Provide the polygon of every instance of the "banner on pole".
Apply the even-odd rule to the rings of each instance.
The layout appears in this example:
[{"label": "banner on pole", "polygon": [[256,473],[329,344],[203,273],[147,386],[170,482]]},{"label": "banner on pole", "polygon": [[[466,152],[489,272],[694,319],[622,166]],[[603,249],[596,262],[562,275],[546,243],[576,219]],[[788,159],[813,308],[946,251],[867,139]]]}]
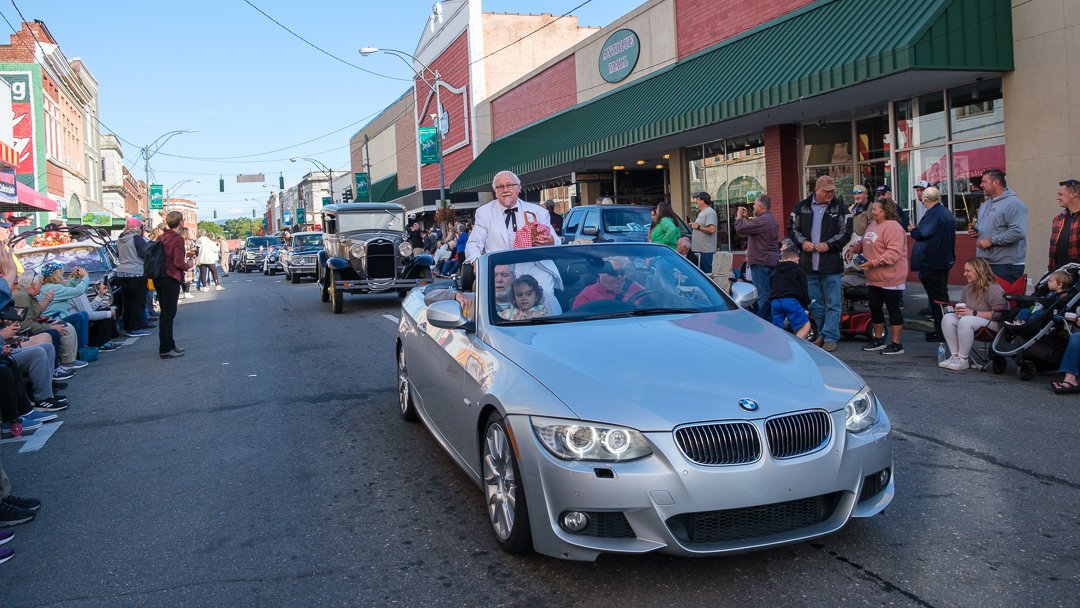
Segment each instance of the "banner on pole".
[{"label": "banner on pole", "polygon": [[152,184],[149,189],[150,203],[150,209],[163,209],[163,186],[158,184]]},{"label": "banner on pole", "polygon": [[354,173],[355,189],[355,201],[367,200],[368,196],[369,180],[366,171],[361,173]]},{"label": "banner on pole", "polygon": [[437,128],[433,126],[428,127],[418,127],[418,136],[421,153],[421,164],[431,164],[439,162],[438,138]]}]

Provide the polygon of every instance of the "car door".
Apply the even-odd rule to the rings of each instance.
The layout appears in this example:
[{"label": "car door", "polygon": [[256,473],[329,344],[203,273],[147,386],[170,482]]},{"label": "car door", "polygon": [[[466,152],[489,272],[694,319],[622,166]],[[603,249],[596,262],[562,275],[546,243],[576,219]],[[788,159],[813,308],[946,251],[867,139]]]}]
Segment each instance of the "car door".
[{"label": "car door", "polygon": [[596,242],[600,234],[600,210],[594,208],[588,210],[582,222],[581,229],[575,242]]},{"label": "car door", "polygon": [[563,233],[563,239],[564,243],[569,243],[573,242],[580,227],[581,221],[585,215],[585,210],[579,209],[575,209],[570,212],[564,220]]},{"label": "car door", "polygon": [[415,341],[416,348],[406,348],[406,357],[410,378],[420,397],[417,407],[421,408],[433,427],[433,431],[453,452],[458,453],[460,444],[454,440],[462,398],[462,381],[469,358],[469,340],[464,329],[449,330],[435,327],[426,322],[426,308],[419,315],[417,324],[418,334]]}]

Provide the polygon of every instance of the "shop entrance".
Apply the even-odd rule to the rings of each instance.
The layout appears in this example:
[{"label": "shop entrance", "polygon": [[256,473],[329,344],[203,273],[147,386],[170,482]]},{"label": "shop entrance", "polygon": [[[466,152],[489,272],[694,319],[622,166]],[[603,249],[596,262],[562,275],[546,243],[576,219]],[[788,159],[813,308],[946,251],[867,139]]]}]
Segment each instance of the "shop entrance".
[{"label": "shop entrance", "polygon": [[613,185],[615,192],[614,202],[621,204],[632,204],[655,205],[663,201],[667,194],[666,169],[642,169],[627,169],[615,172],[615,179]]}]

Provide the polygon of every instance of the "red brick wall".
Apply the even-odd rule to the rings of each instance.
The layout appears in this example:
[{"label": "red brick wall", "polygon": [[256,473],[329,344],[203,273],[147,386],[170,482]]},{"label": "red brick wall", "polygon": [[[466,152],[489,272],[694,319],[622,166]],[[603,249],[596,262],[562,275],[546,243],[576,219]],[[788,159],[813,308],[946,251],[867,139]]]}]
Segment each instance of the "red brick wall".
[{"label": "red brick wall", "polygon": [[772,201],[771,211],[781,227],[781,239],[786,235],[787,219],[792,209],[801,199],[801,181],[798,154],[798,126],[793,124],[784,124],[767,127],[764,131],[766,163],[766,189]]},{"label": "red brick wall", "polygon": [[570,55],[491,102],[491,119],[493,138],[496,139],[508,133],[561,111],[574,105],[577,100],[576,64],[575,55]]},{"label": "red brick wall", "polygon": [[758,0],[727,0],[721,3],[714,0],[674,0],[675,4],[678,47],[678,55],[680,59],[812,2],[814,0],[772,0],[765,2]]},{"label": "red brick wall", "polygon": [[[471,108],[471,84],[469,80],[469,62],[467,32],[463,32],[442,54],[431,63],[431,68],[439,72],[441,80],[454,88],[468,87],[465,93]],[[445,89],[441,89],[442,103],[449,116],[450,130],[444,137],[447,148],[461,141],[468,128],[471,141],[471,124],[466,124],[466,118],[460,96],[451,94]],[[473,160],[471,143],[444,156],[445,183],[447,187]],[[432,95],[430,102],[423,108],[430,89],[421,81],[417,80],[417,113],[422,125],[431,125],[430,114],[435,113],[435,99]],[[421,167],[423,189],[437,189],[439,185],[439,167],[437,163]]]},{"label": "red brick wall", "polygon": [[63,180],[63,169],[50,160],[46,162],[47,174],[47,192],[54,195],[65,196]]},{"label": "red brick wall", "polygon": [[46,33],[45,29],[41,25],[34,22],[22,22],[20,32],[9,35],[9,45],[0,45],[0,62],[9,63],[35,63],[31,50],[35,45],[35,39],[43,43],[56,43],[54,39]]}]

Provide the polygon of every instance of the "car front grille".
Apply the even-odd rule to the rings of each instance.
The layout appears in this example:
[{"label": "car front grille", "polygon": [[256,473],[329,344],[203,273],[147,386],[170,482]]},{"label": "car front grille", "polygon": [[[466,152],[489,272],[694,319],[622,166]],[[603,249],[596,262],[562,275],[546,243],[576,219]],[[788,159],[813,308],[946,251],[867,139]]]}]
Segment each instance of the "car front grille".
[{"label": "car front grille", "polygon": [[614,512],[586,512],[589,518],[589,525],[577,534],[581,535],[608,538],[635,538],[636,535],[625,516],[622,512],[616,511]]},{"label": "car front grille", "polygon": [[831,419],[825,411],[810,411],[770,419],[765,422],[766,434],[772,456],[777,459],[793,458],[818,451],[828,444],[831,434]]},{"label": "car front grille", "polygon": [[394,247],[392,243],[384,241],[375,241],[368,244],[366,249],[367,263],[367,275],[369,279],[395,279],[395,256]]},{"label": "car front grille", "polygon": [[713,423],[681,427],[675,431],[676,442],[684,455],[693,462],[704,465],[733,465],[750,463],[760,459],[761,445],[757,432],[752,424],[745,422],[732,422],[730,423]]},{"label": "car front grille", "polygon": [[667,524],[673,535],[686,544],[706,544],[746,540],[786,533],[820,524],[830,518],[838,505],[841,492],[778,503],[737,509],[681,514],[668,519]]}]

